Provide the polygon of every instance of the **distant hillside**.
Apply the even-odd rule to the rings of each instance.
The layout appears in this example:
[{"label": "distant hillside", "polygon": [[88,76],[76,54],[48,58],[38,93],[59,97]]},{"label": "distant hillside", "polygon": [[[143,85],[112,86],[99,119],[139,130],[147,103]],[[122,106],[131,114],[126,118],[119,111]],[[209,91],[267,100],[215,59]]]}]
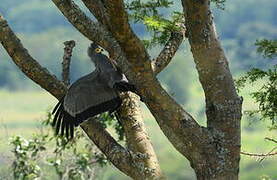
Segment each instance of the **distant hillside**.
[{"label": "distant hillside", "polygon": [[[0,11],[8,21],[13,29],[20,37],[25,46],[30,52],[43,66],[47,67],[50,71],[59,76],[60,72],[60,63],[63,52],[63,41],[75,39],[78,44],[74,50],[72,69],[72,79],[75,80],[82,75],[90,71],[93,66],[88,66],[86,51],[89,42],[78,32],[66,20],[51,1],[39,0],[1,0]],[[277,23],[276,19],[277,15],[277,5],[276,0],[268,0],[264,1],[258,0],[227,0],[225,11],[214,8],[215,20],[219,36],[222,41],[229,59],[232,72],[236,75],[252,67],[256,67],[265,68],[273,64],[274,62],[266,60],[256,53],[256,49],[254,46],[256,39],[266,38],[273,39],[277,39]],[[185,43],[170,66],[165,73],[161,73],[160,78],[164,85],[179,101],[184,102],[187,96],[187,87],[197,79],[195,71],[191,71],[193,65],[189,45]],[[0,46],[0,88],[3,87],[11,89],[27,89],[36,87],[31,81],[26,79],[13,64],[4,50]],[[141,36],[145,35],[144,29],[142,25],[135,25],[135,31]],[[173,7],[168,10],[164,10],[166,15],[171,9],[178,10],[179,5],[176,2]],[[161,49],[158,47],[151,50],[150,54],[154,56]],[[91,16],[83,6],[81,5],[85,12]],[[184,80],[184,74],[187,79]]]}]

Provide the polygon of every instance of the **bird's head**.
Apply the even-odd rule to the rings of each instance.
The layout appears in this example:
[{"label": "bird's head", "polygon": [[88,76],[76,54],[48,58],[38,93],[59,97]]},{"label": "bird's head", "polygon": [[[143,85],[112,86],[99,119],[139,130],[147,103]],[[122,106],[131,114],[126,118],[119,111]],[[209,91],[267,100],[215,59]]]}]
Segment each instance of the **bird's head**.
[{"label": "bird's head", "polygon": [[94,63],[96,62],[99,57],[103,56],[102,51],[103,53],[103,49],[99,47],[96,43],[91,43],[91,44],[88,48],[88,55]]}]

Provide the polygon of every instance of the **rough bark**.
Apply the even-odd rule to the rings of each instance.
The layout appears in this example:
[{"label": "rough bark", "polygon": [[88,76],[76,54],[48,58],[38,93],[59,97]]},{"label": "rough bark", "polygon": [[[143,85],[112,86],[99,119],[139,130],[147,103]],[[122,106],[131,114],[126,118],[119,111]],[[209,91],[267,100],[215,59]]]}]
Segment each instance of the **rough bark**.
[{"label": "rough bark", "polygon": [[186,21],[186,25],[188,37],[191,47],[191,49],[199,76],[200,82],[204,90],[206,101],[207,129],[209,130],[210,136],[210,147],[202,150],[206,157],[205,156],[204,164],[200,164],[196,159],[196,162],[192,161],[193,168],[195,169],[198,179],[238,179],[240,152],[240,130],[241,108],[242,100],[238,96],[235,89],[231,73],[228,66],[228,62],[217,36],[212,14],[209,4],[211,2],[207,0],[198,1],[188,0],[182,0]]},{"label": "rough bark", "polygon": [[107,10],[102,1],[100,0],[82,0],[82,1],[85,5],[96,18],[98,21],[106,27],[108,27],[108,26],[110,19],[109,14],[108,16]]},{"label": "rough bark", "polygon": [[132,93],[126,93],[122,95],[123,103],[120,108],[118,112],[120,118],[119,119],[124,129],[126,140],[127,147],[133,152],[136,153],[137,159],[136,164],[141,167],[137,170],[144,170],[148,177],[152,177],[156,179],[164,179],[164,177],[161,170],[154,150],[145,127],[142,117],[139,98],[138,96]]},{"label": "rough bark", "polygon": [[172,32],[170,38],[160,53],[157,58],[156,58],[151,62],[152,68],[155,74],[157,74],[161,72],[170,62],[179,48],[182,42],[184,37],[184,33],[178,32]]},{"label": "rough bark", "polygon": [[81,126],[82,128],[88,136],[94,143],[106,156],[113,165],[114,165],[121,171],[134,179],[152,179],[157,178],[158,180],[158,177],[154,177],[154,176],[153,172],[148,172],[147,168],[148,166],[143,163],[139,163],[141,159],[143,159],[146,157],[141,157],[139,153],[133,152],[130,150],[123,147],[119,144],[116,141],[109,133],[105,130],[100,122],[97,122],[97,118],[93,118],[88,121],[84,122]]}]

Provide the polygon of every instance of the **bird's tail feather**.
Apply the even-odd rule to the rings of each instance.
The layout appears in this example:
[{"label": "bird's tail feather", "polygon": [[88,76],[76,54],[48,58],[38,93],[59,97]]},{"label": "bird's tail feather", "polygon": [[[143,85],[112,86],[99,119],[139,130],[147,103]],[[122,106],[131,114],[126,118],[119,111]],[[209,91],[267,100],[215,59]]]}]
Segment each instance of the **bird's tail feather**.
[{"label": "bird's tail feather", "polygon": [[74,117],[73,117],[68,113],[65,111],[63,106],[64,96],[58,103],[55,107],[52,113],[54,116],[53,120],[51,124],[55,129],[55,133],[56,135],[60,134],[62,136],[66,135],[67,139],[72,139],[74,136]]}]

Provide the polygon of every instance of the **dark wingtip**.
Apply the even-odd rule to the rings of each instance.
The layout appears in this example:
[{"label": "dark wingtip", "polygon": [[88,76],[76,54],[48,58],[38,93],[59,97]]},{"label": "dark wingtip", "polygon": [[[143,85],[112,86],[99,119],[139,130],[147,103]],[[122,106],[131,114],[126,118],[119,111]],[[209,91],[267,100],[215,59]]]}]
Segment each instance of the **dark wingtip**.
[{"label": "dark wingtip", "polygon": [[55,130],[55,136],[62,135],[60,136],[64,136],[69,140],[71,140],[74,136],[74,117],[73,117],[68,113],[64,110],[63,104],[64,98],[62,98],[58,103],[53,110],[52,114],[54,115],[53,121],[52,121],[51,125]]},{"label": "dark wingtip", "polygon": [[74,125],[77,126],[89,118],[102,113],[107,112],[107,111],[112,112],[119,108],[122,102],[121,98],[119,97],[117,97],[113,99],[102,103],[95,106],[93,106],[82,112],[83,113],[76,114],[76,119],[75,117]]},{"label": "dark wingtip", "polygon": [[59,135],[64,136],[69,140],[73,139],[74,137],[74,126],[77,126],[83,122],[90,117],[92,117],[98,114],[108,111],[112,112],[114,111],[121,105],[122,101],[119,96],[109,101],[104,102],[96,106],[91,107],[81,113],[77,114],[76,117],[71,116],[69,113],[64,110],[63,102],[63,98],[56,106],[55,109],[53,122],[51,124],[55,129],[55,136]]},{"label": "dark wingtip", "polygon": [[52,113],[53,114],[55,114],[57,110],[60,106],[62,101],[63,101],[63,97],[56,105],[53,110]]}]

